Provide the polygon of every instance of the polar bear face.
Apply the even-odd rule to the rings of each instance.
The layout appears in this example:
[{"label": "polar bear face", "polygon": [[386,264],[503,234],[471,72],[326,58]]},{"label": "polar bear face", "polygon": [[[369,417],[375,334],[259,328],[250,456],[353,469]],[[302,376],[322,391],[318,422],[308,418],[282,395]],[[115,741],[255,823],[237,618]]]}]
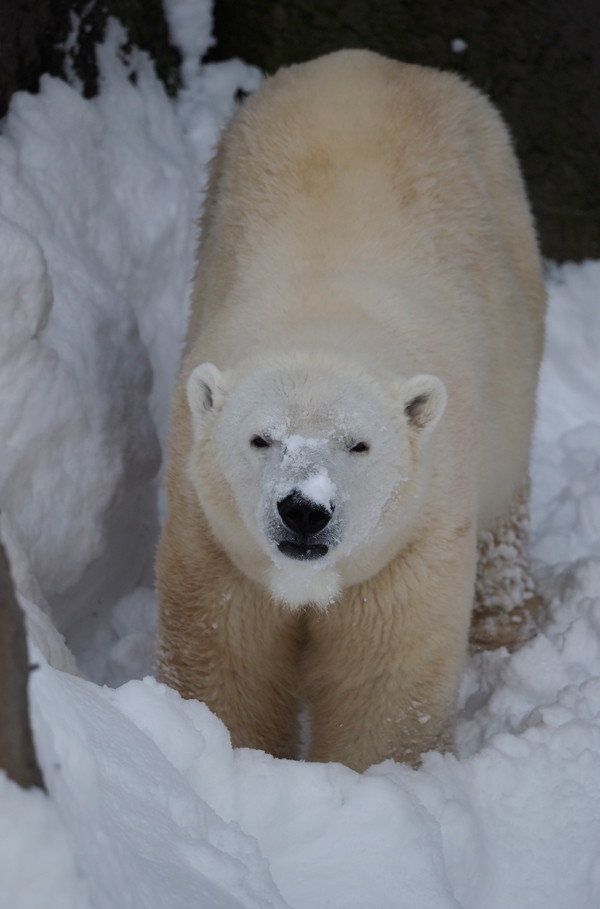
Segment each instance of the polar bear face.
[{"label": "polar bear face", "polygon": [[442,381],[432,376],[419,375],[407,380],[393,380],[387,388],[369,375],[353,375],[347,364],[309,365],[289,357],[266,368],[221,372],[213,364],[202,364],[193,370],[186,386],[193,427],[193,445],[189,463],[190,478],[217,539],[242,571],[267,586],[275,598],[294,608],[310,603],[324,607],[343,587],[367,578],[380,568],[399,528],[408,521],[416,506],[424,462],[422,447],[445,409],[446,395]]}]

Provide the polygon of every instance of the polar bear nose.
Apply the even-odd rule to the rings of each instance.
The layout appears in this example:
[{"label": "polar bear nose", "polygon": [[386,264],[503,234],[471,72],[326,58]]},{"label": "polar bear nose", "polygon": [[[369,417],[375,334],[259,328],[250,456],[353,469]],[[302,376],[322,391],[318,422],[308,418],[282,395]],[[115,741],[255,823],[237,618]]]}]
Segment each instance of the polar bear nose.
[{"label": "polar bear nose", "polygon": [[307,499],[298,492],[294,491],[277,503],[277,509],[284,524],[288,529],[303,537],[316,534],[328,524],[333,514],[333,506],[330,510]]}]

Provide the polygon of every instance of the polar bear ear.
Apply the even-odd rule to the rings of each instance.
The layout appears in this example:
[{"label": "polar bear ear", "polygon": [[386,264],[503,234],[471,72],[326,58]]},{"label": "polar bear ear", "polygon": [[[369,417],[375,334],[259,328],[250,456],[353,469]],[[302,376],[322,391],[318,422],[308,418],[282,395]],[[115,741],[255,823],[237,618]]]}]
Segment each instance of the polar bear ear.
[{"label": "polar bear ear", "polygon": [[187,398],[191,413],[194,430],[196,435],[205,427],[207,415],[219,409],[225,397],[225,388],[224,373],[211,363],[203,363],[195,368],[190,375],[187,382]]},{"label": "polar bear ear", "polygon": [[431,375],[421,374],[415,376],[403,383],[401,390],[404,410],[409,426],[421,433],[428,434],[432,432],[445,410],[447,399],[446,388],[440,379]]}]

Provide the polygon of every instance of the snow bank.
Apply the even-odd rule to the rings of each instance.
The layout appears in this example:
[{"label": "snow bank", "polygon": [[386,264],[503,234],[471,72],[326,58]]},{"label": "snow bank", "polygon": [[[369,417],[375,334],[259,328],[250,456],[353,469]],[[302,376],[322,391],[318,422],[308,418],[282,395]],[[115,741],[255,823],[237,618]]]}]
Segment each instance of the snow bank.
[{"label": "snow bank", "polygon": [[[600,262],[551,269],[547,351],[542,372],[539,419],[533,454],[533,542],[537,577],[550,605],[548,619],[538,636],[513,655],[500,651],[471,656],[465,673],[458,729],[459,757],[428,754],[420,771],[386,762],[360,776],[341,766],[279,761],[259,752],[232,749],[225,728],[203,705],[189,702],[144,676],[151,664],[156,612],[151,582],[152,554],[163,506],[157,488],[166,415],[185,320],[195,238],[194,223],[212,144],[237,88],[254,86],[259,76],[238,62],[201,69],[197,61],[209,37],[209,5],[168,0],[171,29],[184,55],[184,88],[175,103],[166,97],[143,53],[122,54],[123,30],[114,22],[99,53],[103,91],[88,102],[73,88],[47,77],[38,96],[16,95],[0,136],[0,401],[2,537],[7,542],[38,668],[31,677],[33,731],[49,793],[23,792],[0,775],[0,909],[111,909],[275,907],[345,909],[595,909],[600,903],[600,407],[598,380]],[[73,657],[49,616],[50,610],[89,679],[79,678]]]},{"label": "snow bank", "polygon": [[[95,619],[103,643],[113,638],[98,610],[141,583],[152,584],[152,565],[161,505],[154,480],[159,470],[168,409],[186,318],[196,239],[195,222],[201,200],[205,166],[212,152],[220,121],[232,108],[235,89],[256,85],[257,73],[236,63],[212,67],[196,76],[196,104],[184,103],[184,114],[165,94],[146,55],[135,50],[128,58],[120,50],[127,37],[117,22],[111,20],[104,45],[98,51],[102,92],[89,102],[62,81],[45,77],[39,95],[16,94],[0,138],[1,199],[0,210],[0,317],[5,328],[0,339],[0,492],[2,507],[21,546],[28,552],[34,573],[63,628],[71,628],[76,649],[90,632],[73,626],[73,619]],[[220,96],[209,117],[203,116],[213,92]],[[199,33],[199,53],[209,38]]]}]

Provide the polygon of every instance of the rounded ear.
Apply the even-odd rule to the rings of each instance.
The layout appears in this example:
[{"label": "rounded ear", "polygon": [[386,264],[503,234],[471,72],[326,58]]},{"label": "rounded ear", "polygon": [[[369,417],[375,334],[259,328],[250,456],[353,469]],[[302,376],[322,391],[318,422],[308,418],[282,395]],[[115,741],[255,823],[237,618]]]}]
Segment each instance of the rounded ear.
[{"label": "rounded ear", "polygon": [[188,404],[190,408],[194,433],[196,437],[205,427],[207,418],[211,413],[219,409],[225,398],[225,375],[213,363],[203,363],[196,367],[189,376],[186,387]]},{"label": "rounded ear", "polygon": [[446,388],[440,379],[431,375],[421,374],[415,376],[403,383],[401,390],[404,411],[409,427],[427,435],[432,432],[445,410],[447,399]]}]

